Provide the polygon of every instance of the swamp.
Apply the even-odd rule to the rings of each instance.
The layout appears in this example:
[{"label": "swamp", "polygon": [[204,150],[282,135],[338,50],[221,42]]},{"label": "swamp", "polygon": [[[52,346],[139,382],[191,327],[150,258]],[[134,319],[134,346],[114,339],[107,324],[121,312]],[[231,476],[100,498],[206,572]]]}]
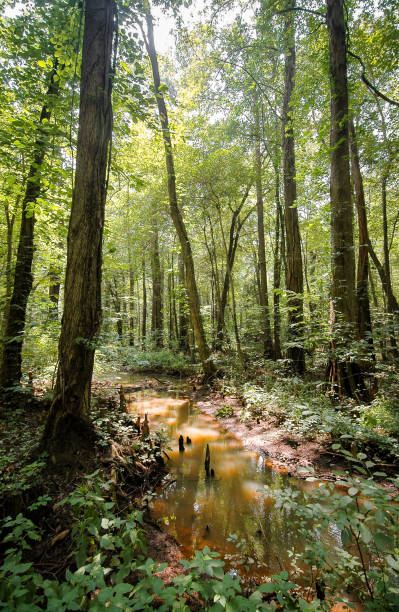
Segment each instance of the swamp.
[{"label": "swamp", "polygon": [[399,612],[399,173],[399,0],[383,0],[125,0],[0,0],[0,611],[39,611],[284,612]]}]

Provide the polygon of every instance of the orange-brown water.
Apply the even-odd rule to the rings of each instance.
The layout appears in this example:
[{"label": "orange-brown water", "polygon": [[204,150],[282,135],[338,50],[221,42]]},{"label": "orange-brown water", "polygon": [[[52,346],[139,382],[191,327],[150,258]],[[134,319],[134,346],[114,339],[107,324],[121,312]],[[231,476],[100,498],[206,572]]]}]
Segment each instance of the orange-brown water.
[{"label": "orange-brown water", "polygon": [[[162,393],[151,390],[126,394],[129,411],[133,414],[148,415],[151,429],[165,428],[169,434],[171,448],[167,450],[171,480],[158,491],[156,500],[152,506],[153,518],[163,521],[166,530],[175,536],[187,556],[207,545],[220,553],[225,558],[227,567],[232,567],[242,557],[233,541],[228,541],[232,534],[238,541],[242,540],[246,561],[249,566],[245,573],[259,580],[290,565],[289,549],[301,549],[304,544],[298,535],[286,525],[290,517],[277,508],[271,499],[261,494],[265,484],[275,490],[287,487],[303,489],[306,483],[273,469],[269,460],[252,451],[245,449],[237,438],[224,431],[220,423],[211,417],[200,413],[196,406],[177,389]],[[204,468],[206,444],[210,446],[211,460],[210,466],[214,471],[214,477],[207,477]],[[340,534],[332,532],[326,535],[333,547],[340,544]],[[185,452],[180,452],[178,448],[178,435],[183,435],[185,442]],[[187,436],[192,440],[191,444],[186,443]],[[242,562],[236,566],[242,570]]]}]

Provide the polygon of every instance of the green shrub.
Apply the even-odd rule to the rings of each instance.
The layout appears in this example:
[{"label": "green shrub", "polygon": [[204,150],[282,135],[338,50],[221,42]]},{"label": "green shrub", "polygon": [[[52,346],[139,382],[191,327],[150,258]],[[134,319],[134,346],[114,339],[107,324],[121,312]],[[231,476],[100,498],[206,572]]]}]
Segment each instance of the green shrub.
[{"label": "green shrub", "polygon": [[[367,611],[382,612],[399,610],[399,531],[398,527],[399,511],[399,493],[390,492],[377,484],[372,477],[363,477],[375,469],[375,464],[359,452],[356,458],[347,452],[349,458],[355,463],[362,477],[346,477],[341,473],[336,473],[341,478],[339,490],[333,483],[319,482],[318,487],[302,495],[296,490],[288,488],[277,490],[265,486],[265,496],[274,498],[277,506],[294,514],[294,519],[287,523],[287,528],[297,529],[306,543],[304,552],[291,551],[293,563],[302,577],[314,587],[316,583],[328,592],[330,597],[336,596],[339,601],[344,591],[352,592]],[[336,546],[320,537],[322,533],[335,534]],[[399,477],[391,479],[396,489],[399,485]],[[307,569],[304,576],[303,567],[304,562]],[[309,467],[302,470],[310,473]],[[307,480],[317,480],[311,476]]]},{"label": "green shrub", "polygon": [[146,370],[171,371],[174,373],[188,374],[193,371],[193,366],[186,355],[166,349],[155,351],[143,351],[139,352],[135,347],[112,345],[101,345],[96,354],[96,372],[104,371],[108,373],[110,369],[118,370],[123,369]]},{"label": "green shrub", "polygon": [[[168,587],[155,573],[164,569],[166,564],[159,566],[153,561],[144,557],[145,545],[142,527],[142,514],[133,510],[124,519],[116,515],[114,502],[106,500],[105,495],[109,496],[114,483],[101,481],[96,473],[87,477],[85,484],[63,500],[62,504],[68,504],[74,512],[76,520],[73,530],[74,553],[77,569],[73,571],[67,569],[64,581],[44,579],[34,568],[32,563],[23,562],[23,551],[30,548],[30,542],[40,540],[40,532],[31,521],[18,514],[15,520],[9,517],[2,522],[3,542],[6,546],[5,558],[0,570],[0,608],[8,611],[29,612],[52,610],[59,612],[70,610],[111,611],[149,611],[155,609],[165,612],[189,611],[187,596],[199,598],[203,610],[215,611],[270,612],[276,609],[276,604],[263,601],[263,594],[274,594],[283,609],[307,612],[318,609],[319,602],[308,603],[298,596],[296,585],[289,581],[287,571],[272,577],[269,582],[259,587],[249,596],[243,596],[239,580],[223,572],[223,563],[218,554],[205,547],[202,552],[196,551],[193,558],[182,562],[183,573],[172,579]],[[133,585],[128,579],[133,572],[137,578]]]},{"label": "green shrub", "polygon": [[234,408],[228,405],[224,405],[217,409],[215,416],[217,418],[228,418],[234,416]]}]

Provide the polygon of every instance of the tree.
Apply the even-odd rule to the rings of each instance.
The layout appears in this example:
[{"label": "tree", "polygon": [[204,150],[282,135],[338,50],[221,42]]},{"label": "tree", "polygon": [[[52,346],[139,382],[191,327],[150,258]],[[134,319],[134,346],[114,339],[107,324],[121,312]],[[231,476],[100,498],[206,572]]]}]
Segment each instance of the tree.
[{"label": "tree", "polygon": [[153,287],[152,298],[152,324],[151,329],[154,343],[156,348],[162,348],[164,343],[163,334],[163,280],[160,260],[159,243],[159,232],[157,214],[154,210],[152,217],[151,255],[152,289]]},{"label": "tree", "polygon": [[96,341],[101,323],[101,285],[102,241],[110,145],[112,130],[112,107],[111,98],[113,74],[112,59],[116,9],[114,0],[86,0],[82,55],[79,123],[75,185],[73,194],[68,236],[64,310],[59,345],[59,362],[53,401],[42,438],[42,447],[48,450],[56,461],[65,458],[69,461],[76,461],[75,453],[90,442],[92,434],[88,419],[90,407],[90,391]]},{"label": "tree", "polygon": [[34,249],[35,206],[40,195],[42,179],[41,175],[42,167],[49,143],[48,128],[47,126],[51,116],[51,108],[54,102],[54,97],[58,94],[59,88],[58,63],[55,59],[54,67],[50,75],[46,99],[40,114],[38,131],[35,141],[33,158],[27,178],[25,193],[22,203],[21,221],[17,256],[14,274],[13,289],[7,314],[7,320],[5,328],[5,344],[3,352],[0,376],[0,387],[6,388],[13,387],[19,384],[22,376],[22,348],[25,325],[27,305],[33,282],[32,267]]},{"label": "tree", "polygon": [[184,260],[185,267],[188,299],[195,337],[204,373],[207,378],[213,376],[215,368],[210,357],[210,353],[206,339],[200,308],[200,302],[196,279],[191,245],[181,211],[178,204],[172,142],[170,133],[168,115],[161,83],[157,56],[155,47],[152,18],[149,2],[145,0],[145,14],[147,29],[147,37],[143,34],[152,69],[155,93],[165,150],[165,160],[167,173],[170,213],[178,235]]},{"label": "tree", "polygon": [[[294,369],[297,373],[303,373],[305,369],[305,355],[303,345],[303,269],[297,203],[295,157],[295,144],[294,140],[291,99],[294,86],[295,70],[295,36],[294,13],[290,10],[286,13],[284,32],[285,58],[285,82],[282,121],[283,175],[284,187],[284,207],[286,234],[286,287],[288,294],[288,324],[289,328],[288,335],[289,344],[288,355]],[[294,2],[289,0],[288,9],[294,9]]]},{"label": "tree", "polygon": [[327,0],[327,24],[329,36],[330,77],[331,95],[330,160],[331,167],[330,182],[332,270],[331,305],[332,354],[327,370],[328,378],[339,395],[346,394],[358,397],[362,381],[358,364],[350,360],[348,353],[353,340],[356,326],[355,266],[353,232],[353,211],[352,207],[349,156],[349,133],[346,40],[343,0]]},{"label": "tree", "polygon": [[255,95],[254,105],[255,133],[255,145],[254,149],[255,171],[256,196],[257,200],[257,219],[258,241],[258,259],[260,287],[260,304],[262,316],[262,332],[263,350],[265,357],[270,358],[273,356],[273,348],[270,323],[270,317],[268,297],[267,277],[264,228],[264,211],[263,198],[262,175],[261,149],[260,144],[261,139],[259,113],[259,104],[258,95]]},{"label": "tree", "polygon": [[359,241],[356,287],[357,325],[358,336],[361,340],[365,340],[371,353],[371,357],[374,358],[374,347],[372,335],[372,330],[370,306],[368,287],[369,271],[369,246],[370,242],[369,238],[366,207],[365,200],[363,182],[360,168],[360,164],[355,127],[352,117],[350,120],[350,137],[351,163],[352,175],[355,193],[358,223]]}]

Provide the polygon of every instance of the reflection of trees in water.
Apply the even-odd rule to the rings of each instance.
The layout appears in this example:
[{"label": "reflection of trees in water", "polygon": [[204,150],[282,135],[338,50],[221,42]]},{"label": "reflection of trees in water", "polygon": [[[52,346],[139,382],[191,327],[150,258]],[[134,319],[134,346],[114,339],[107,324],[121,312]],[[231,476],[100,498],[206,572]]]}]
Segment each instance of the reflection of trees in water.
[{"label": "reflection of trees in water", "polygon": [[[201,467],[201,460],[204,449],[203,445],[193,445],[190,449],[190,456],[180,453],[176,461],[177,465],[177,481],[185,483],[184,490],[179,492],[179,496],[174,501],[174,509],[173,513],[176,517],[175,524],[176,537],[179,542],[188,542],[190,546],[193,546],[193,518],[196,514],[194,506],[197,499],[197,492],[199,480],[199,475]],[[186,473],[183,475],[183,465]],[[187,474],[187,467],[189,469]]]},{"label": "reflection of trees in water", "polygon": [[[293,482],[284,475],[266,468],[264,459],[255,454],[246,452],[234,437],[224,436],[222,431],[218,440],[207,440],[207,433],[211,423],[198,414],[190,404],[173,406],[169,404],[168,416],[177,419],[169,427],[173,448],[177,446],[177,438],[180,433],[185,436],[191,426],[203,432],[204,437],[199,440],[193,439],[193,444],[186,448],[185,452],[172,452],[175,483],[160,493],[165,504],[162,508],[163,513],[176,516],[171,525],[175,536],[187,549],[200,548],[207,544],[223,554],[236,552],[234,545],[226,540],[230,534],[235,533],[247,543],[246,553],[258,561],[260,574],[279,571],[279,559],[285,567],[288,561],[287,551],[298,543],[296,534],[287,527],[289,515],[278,510],[271,501],[260,496],[256,490],[267,484],[274,490],[278,490]],[[204,461],[207,441],[211,449],[211,465],[215,470],[215,478],[205,478]],[[165,422],[165,415],[158,416],[157,423]],[[262,567],[264,563],[268,567],[266,572]]]}]

